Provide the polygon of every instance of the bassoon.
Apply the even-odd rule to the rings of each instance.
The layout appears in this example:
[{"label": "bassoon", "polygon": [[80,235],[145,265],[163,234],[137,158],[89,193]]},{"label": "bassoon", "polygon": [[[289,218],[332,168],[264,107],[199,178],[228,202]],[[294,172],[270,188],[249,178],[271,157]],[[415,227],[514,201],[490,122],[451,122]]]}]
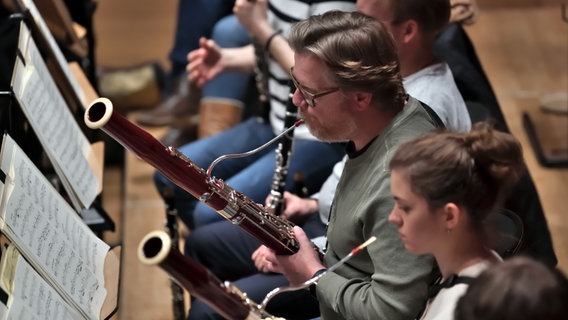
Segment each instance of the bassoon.
[{"label": "bassoon", "polygon": [[236,320],[277,319],[264,311],[260,306],[250,299],[234,285],[227,281],[222,282],[209,270],[198,262],[182,254],[174,248],[170,238],[166,232],[159,230],[148,233],[141,241],[138,248],[138,257],[141,262],[148,265],[156,265],[163,269],[173,280],[178,282],[195,297],[203,301],[226,319]]},{"label": "bassoon", "polygon": [[212,176],[172,146],[165,146],[150,134],[113,110],[112,102],[106,98],[102,97],[94,100],[85,111],[84,121],[90,129],[101,129],[131,152],[154,167],[175,184],[216,211],[226,219],[238,226],[265,245],[280,255],[290,255],[298,251],[299,244],[292,231],[293,225],[292,223],[276,216],[263,207],[229,186],[222,180]]},{"label": "bassoon", "polygon": [[269,314],[264,310],[270,300],[280,293],[304,289],[315,283],[328,273],[332,272],[370,244],[375,241],[377,237],[372,237],[353,249],[344,257],[321,273],[298,285],[291,285],[275,288],[267,294],[262,303],[258,304],[249,298],[239,289],[228,281],[222,282],[207,268],[191,258],[183,255],[173,247],[171,240],[166,232],[158,230],[148,233],[140,242],[138,248],[138,257],[141,262],[147,265],[156,265],[163,269],[171,278],[185,288],[195,297],[200,299],[226,319],[243,320],[254,320],[258,319],[269,320],[286,320]]}]

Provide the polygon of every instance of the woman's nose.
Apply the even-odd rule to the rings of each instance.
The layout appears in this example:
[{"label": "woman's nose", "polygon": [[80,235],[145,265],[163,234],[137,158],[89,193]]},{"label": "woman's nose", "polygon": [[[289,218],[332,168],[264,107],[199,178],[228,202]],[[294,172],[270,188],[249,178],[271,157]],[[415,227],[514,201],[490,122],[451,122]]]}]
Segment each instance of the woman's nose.
[{"label": "woman's nose", "polygon": [[400,220],[398,216],[395,211],[395,209],[393,209],[390,213],[388,217],[388,220],[389,222],[398,226],[400,225]]}]

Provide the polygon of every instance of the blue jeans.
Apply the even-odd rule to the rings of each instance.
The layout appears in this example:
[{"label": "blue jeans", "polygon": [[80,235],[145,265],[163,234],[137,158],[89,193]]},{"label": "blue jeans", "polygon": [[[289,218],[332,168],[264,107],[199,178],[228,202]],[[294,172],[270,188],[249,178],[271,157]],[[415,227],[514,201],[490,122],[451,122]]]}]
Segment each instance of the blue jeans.
[{"label": "blue jeans", "polygon": [[[207,169],[214,160],[222,155],[246,152],[258,147],[271,139],[275,136],[269,123],[258,117],[252,117],[236,126],[219,134],[202,139],[181,147],[180,151],[201,168]],[[247,157],[222,161],[212,170],[212,176],[225,181],[229,186],[245,195],[257,203],[263,203],[269,193],[275,166],[275,151],[278,143],[275,143],[258,153]],[[294,186],[293,174],[299,172],[303,174],[305,185],[311,193],[315,193],[331,172],[333,165],[341,159],[345,152],[343,144],[330,144],[317,141],[295,139],[291,156],[286,185],[288,190],[293,190]],[[222,216],[180,188],[176,186],[160,173],[156,171],[154,178],[158,190],[162,194],[166,186],[174,187],[175,193],[175,205],[182,220],[190,229],[197,228],[212,222],[223,220]]]},{"label": "blue jeans", "polygon": [[169,58],[172,64],[172,76],[179,76],[184,72],[187,61],[187,56],[188,52],[199,47],[199,38],[203,36],[209,38],[215,24],[222,18],[232,13],[235,0],[179,0],[174,45],[169,54]]},{"label": "blue jeans", "polygon": [[[211,98],[219,98],[230,99],[240,101],[244,101],[253,78],[250,74],[235,72],[223,72],[205,85],[203,89],[202,95],[204,99]],[[231,48],[242,47],[251,43],[251,39],[246,29],[242,26],[234,15],[230,15],[223,18],[216,23],[211,34],[211,38],[222,48]]]},{"label": "blue jeans", "polygon": [[[234,48],[246,46],[251,43],[251,38],[246,28],[241,25],[236,17],[231,13],[235,0],[192,0],[191,7],[188,0],[180,0],[175,44],[170,53],[170,59],[172,66],[166,89],[166,94],[171,94],[175,80],[185,72],[187,62],[187,55],[189,51],[199,48],[199,38],[203,36],[212,39],[222,48]],[[210,81],[202,88],[202,99],[226,99],[234,101],[234,105],[239,105],[246,102],[255,88],[252,84],[254,79],[250,74],[235,72],[224,72]],[[247,110],[247,115],[254,112]]]}]

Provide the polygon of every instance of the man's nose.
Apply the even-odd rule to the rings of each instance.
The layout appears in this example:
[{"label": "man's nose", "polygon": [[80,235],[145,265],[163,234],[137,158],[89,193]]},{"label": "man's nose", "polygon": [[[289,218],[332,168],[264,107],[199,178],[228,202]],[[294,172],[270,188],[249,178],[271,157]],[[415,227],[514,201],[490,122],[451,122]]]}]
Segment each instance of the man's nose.
[{"label": "man's nose", "polygon": [[297,88],[293,93],[292,96],[292,102],[296,107],[300,108],[303,100],[304,100],[301,94]]}]

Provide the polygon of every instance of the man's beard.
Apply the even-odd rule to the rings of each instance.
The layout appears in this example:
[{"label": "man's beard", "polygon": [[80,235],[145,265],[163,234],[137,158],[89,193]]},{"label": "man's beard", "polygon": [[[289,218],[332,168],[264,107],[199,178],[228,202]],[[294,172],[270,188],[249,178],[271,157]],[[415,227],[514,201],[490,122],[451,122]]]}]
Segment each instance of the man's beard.
[{"label": "man's beard", "polygon": [[350,137],[352,137],[354,131],[356,131],[357,127],[350,117],[345,117],[344,116],[345,120],[338,123],[327,123],[323,124],[316,118],[312,116],[304,114],[300,111],[300,115],[304,120],[306,125],[311,134],[320,140],[326,142],[344,142],[350,140]]}]

